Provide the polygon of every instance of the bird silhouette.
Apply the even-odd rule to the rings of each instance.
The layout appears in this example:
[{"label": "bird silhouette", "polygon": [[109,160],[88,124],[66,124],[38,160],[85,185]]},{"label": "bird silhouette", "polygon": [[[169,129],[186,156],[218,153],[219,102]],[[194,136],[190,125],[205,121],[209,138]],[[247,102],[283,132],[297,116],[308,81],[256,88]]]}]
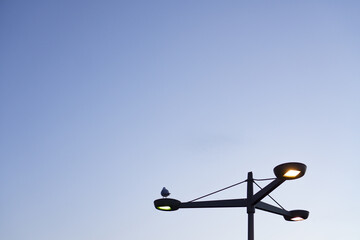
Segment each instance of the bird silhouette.
[{"label": "bird silhouette", "polygon": [[164,186],[161,192],[161,194],[163,197],[167,197],[171,194],[170,193]]}]

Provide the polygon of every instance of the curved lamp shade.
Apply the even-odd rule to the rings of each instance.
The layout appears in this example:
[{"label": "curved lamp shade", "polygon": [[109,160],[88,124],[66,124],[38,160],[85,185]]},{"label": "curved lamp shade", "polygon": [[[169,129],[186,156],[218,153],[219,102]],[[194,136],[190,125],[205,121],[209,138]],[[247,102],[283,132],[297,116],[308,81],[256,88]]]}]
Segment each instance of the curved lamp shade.
[{"label": "curved lamp shade", "polygon": [[154,201],[154,205],[156,209],[164,211],[174,211],[179,209],[181,202],[179,200],[168,198],[161,198],[163,199],[158,199]]},{"label": "curved lamp shade", "polygon": [[285,220],[290,221],[301,221],[307,219],[309,215],[309,212],[305,210],[293,210],[288,212],[291,214],[288,216],[284,216]]},{"label": "curved lamp shade", "polygon": [[274,168],[274,172],[277,178],[281,179],[288,180],[296,179],[301,177],[305,174],[306,170],[306,165],[302,163],[294,162],[290,162],[288,163],[280,164]]}]

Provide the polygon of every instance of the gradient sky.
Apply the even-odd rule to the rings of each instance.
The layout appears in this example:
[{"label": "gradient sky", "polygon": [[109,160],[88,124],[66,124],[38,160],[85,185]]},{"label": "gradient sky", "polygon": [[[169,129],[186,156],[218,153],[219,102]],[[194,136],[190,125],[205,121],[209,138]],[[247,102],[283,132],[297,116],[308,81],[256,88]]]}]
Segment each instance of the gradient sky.
[{"label": "gradient sky", "polygon": [[[247,209],[186,209],[168,213],[154,210],[153,200],[159,198],[162,187],[166,186],[171,192],[171,197],[186,201],[244,180],[248,171],[253,171],[255,179],[273,177],[273,167],[283,162],[298,161],[307,164],[308,170],[304,177],[298,180],[286,182],[271,195],[287,209],[306,209],[310,211],[310,219],[297,223],[287,222],[280,216],[259,211],[255,215],[255,239],[294,239],[359,240],[360,193],[359,189],[360,147],[360,1],[115,1],[43,0],[25,1],[1,0],[0,8],[0,240],[132,240],[155,239],[188,240],[247,239]],[[245,198],[246,187],[242,185],[208,199]]]}]

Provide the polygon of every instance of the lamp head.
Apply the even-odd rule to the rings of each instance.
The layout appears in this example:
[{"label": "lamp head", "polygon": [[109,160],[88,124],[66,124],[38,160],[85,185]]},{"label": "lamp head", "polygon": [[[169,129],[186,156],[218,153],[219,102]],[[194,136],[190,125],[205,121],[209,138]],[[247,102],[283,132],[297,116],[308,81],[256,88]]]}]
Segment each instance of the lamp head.
[{"label": "lamp head", "polygon": [[174,211],[179,209],[181,202],[179,200],[168,198],[161,198],[163,199],[158,199],[154,201],[154,205],[156,209],[163,211]]},{"label": "lamp head", "polygon": [[306,170],[306,165],[302,163],[294,162],[290,162],[288,163],[280,164],[274,168],[274,172],[277,178],[281,179],[288,180],[296,179],[301,177],[305,174]]},{"label": "lamp head", "polygon": [[284,216],[285,220],[290,221],[301,221],[307,219],[309,215],[309,212],[305,210],[291,210],[293,211],[289,211],[289,215],[288,216]]}]

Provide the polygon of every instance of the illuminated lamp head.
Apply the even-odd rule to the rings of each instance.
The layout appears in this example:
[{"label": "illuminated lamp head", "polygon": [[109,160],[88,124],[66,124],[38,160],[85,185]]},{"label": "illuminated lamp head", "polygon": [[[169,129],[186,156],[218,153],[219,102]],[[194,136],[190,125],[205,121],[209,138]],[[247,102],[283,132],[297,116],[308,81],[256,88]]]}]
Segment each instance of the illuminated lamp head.
[{"label": "illuminated lamp head", "polygon": [[291,210],[293,211],[289,211],[289,215],[285,216],[284,215],[285,220],[290,221],[301,221],[307,219],[309,215],[309,212],[305,210]]},{"label": "illuminated lamp head", "polygon": [[168,198],[161,198],[163,199],[158,199],[154,201],[154,205],[156,209],[163,211],[174,211],[179,209],[181,202],[179,200]]},{"label": "illuminated lamp head", "polygon": [[274,172],[277,178],[281,179],[288,180],[296,179],[301,177],[305,174],[306,170],[306,165],[302,163],[294,162],[290,162],[288,163],[280,164],[274,168]]}]

